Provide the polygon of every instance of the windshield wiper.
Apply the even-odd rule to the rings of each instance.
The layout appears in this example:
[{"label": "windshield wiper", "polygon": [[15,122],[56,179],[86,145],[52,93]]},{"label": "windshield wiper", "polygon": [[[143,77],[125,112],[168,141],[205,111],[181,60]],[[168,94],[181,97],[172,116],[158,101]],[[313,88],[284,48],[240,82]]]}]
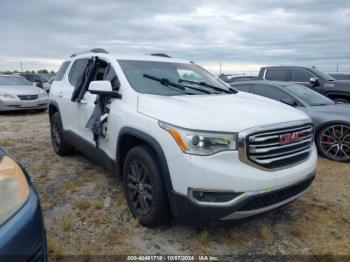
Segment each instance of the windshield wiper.
[{"label": "windshield wiper", "polygon": [[159,82],[160,84],[165,86],[168,87],[172,87],[175,89],[182,91],[182,92],[190,95],[194,95],[194,93],[187,92],[186,89],[187,88],[191,89],[205,93],[211,94],[211,92],[202,89],[183,85],[175,83],[166,78],[159,78],[151,75],[145,74],[143,74],[143,77]]},{"label": "windshield wiper", "polygon": [[226,90],[222,88],[217,87],[213,85],[211,85],[205,82],[197,82],[184,79],[179,79],[179,82],[186,82],[191,84],[195,84],[201,86],[207,87],[219,92],[222,92],[231,94],[235,94],[238,92],[235,90],[230,88],[227,90]]}]

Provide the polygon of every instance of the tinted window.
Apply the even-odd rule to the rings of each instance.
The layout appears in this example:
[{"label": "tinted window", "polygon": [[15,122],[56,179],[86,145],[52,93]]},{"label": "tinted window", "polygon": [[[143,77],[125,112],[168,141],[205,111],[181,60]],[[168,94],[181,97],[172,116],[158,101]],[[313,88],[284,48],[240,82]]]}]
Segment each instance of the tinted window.
[{"label": "tinted window", "polygon": [[68,67],[70,63],[71,62],[67,61],[63,63],[60,68],[58,72],[57,73],[56,78],[55,76],[55,81],[61,81],[63,78]]},{"label": "tinted window", "polygon": [[78,86],[77,85],[80,81],[81,80],[85,70],[88,63],[89,59],[82,59],[75,61],[75,63],[73,65],[69,75],[69,79],[70,83],[74,86]]},{"label": "tinted window", "polygon": [[267,69],[265,77],[265,79],[270,80],[287,81],[287,71],[286,69],[274,68],[269,68],[271,69]]},{"label": "tinted window", "polygon": [[293,69],[292,80],[292,81],[299,82],[308,82],[311,80],[309,79],[315,76],[306,70],[304,69]]},{"label": "tinted window", "polygon": [[276,87],[267,85],[253,85],[253,93],[259,95],[272,99],[279,101],[282,99],[287,98],[292,98],[290,95]]},{"label": "tinted window", "polygon": [[250,92],[250,85],[233,85],[234,88],[244,92]]},{"label": "tinted window", "polygon": [[285,88],[291,93],[295,96],[297,97],[305,103],[312,106],[329,105],[334,104],[334,102],[328,98],[314,91],[313,90],[302,85],[294,84],[296,85],[286,85]]}]

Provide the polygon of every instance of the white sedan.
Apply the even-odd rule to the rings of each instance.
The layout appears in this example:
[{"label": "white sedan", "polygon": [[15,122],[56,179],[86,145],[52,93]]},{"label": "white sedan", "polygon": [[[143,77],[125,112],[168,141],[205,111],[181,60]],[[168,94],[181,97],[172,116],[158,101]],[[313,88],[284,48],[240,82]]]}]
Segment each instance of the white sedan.
[{"label": "white sedan", "polygon": [[25,110],[34,109],[39,111],[43,111],[47,109],[49,103],[49,99],[46,91],[33,85],[33,84],[24,78],[20,76],[10,75],[0,75],[0,111],[6,111]]}]

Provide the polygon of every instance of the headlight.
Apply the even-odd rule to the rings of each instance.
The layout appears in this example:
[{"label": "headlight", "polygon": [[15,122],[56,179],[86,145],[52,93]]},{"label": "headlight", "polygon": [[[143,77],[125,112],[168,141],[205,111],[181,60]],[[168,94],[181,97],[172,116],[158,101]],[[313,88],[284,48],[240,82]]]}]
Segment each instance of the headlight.
[{"label": "headlight", "polygon": [[0,225],[2,224],[9,218],[19,210],[26,202],[29,197],[30,192],[28,183],[26,178],[18,164],[8,157],[3,155],[2,161],[0,158]]},{"label": "headlight", "polygon": [[8,94],[4,92],[0,92],[0,98],[12,99],[16,99],[17,97],[13,95]]},{"label": "headlight", "polygon": [[47,92],[45,90],[41,89],[40,88],[39,96],[42,97],[43,97],[47,96]]},{"label": "headlight", "polygon": [[236,133],[207,132],[203,131],[188,130],[183,128],[177,127],[160,121],[159,123],[160,127],[168,131],[173,137],[182,151],[185,153],[197,155],[211,155],[223,151],[232,151],[237,150],[237,137]]}]

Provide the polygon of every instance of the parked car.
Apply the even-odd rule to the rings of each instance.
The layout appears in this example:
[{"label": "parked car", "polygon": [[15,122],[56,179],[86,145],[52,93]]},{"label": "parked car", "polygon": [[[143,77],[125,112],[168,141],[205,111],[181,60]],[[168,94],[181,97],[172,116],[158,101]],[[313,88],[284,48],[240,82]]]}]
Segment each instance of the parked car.
[{"label": "parked car", "polygon": [[320,93],[325,95],[335,101],[339,102],[350,103],[350,81],[338,81],[328,74],[321,71],[315,68],[304,67],[296,66],[274,66],[272,67],[264,67],[260,69],[259,78],[261,79],[277,81],[282,81],[293,82],[301,84],[314,90]]},{"label": "parked car", "polygon": [[242,81],[257,80],[258,78],[257,76],[243,75],[238,75],[240,76],[235,76],[227,77],[225,81],[224,79],[225,82],[230,84],[238,81]]},{"label": "parked car", "polygon": [[47,82],[43,83],[43,90],[45,90],[48,94],[50,91],[50,90],[53,80],[54,82],[55,77],[51,77],[51,79]]},{"label": "parked car", "polygon": [[18,73],[18,75],[23,77],[32,83],[36,86],[40,88],[42,88],[43,81],[42,80],[42,79],[38,74],[34,73]]},{"label": "parked car", "polygon": [[6,111],[23,110],[34,109],[40,111],[45,111],[48,107],[49,101],[47,93],[43,90],[37,87],[33,86],[33,84],[24,78],[20,76],[10,75],[0,75],[0,111]]},{"label": "parked car", "polygon": [[299,109],[307,113],[313,121],[315,125],[316,142],[319,152],[328,159],[339,161],[350,161],[350,104],[338,103],[331,100],[325,96],[318,93],[304,86],[298,84],[274,81],[251,81],[247,82],[240,82],[233,85],[236,89],[250,93],[259,95],[279,101]]},{"label": "parked car", "polygon": [[331,76],[337,80],[345,80],[350,81],[350,73],[338,72],[335,72],[331,73],[327,73]]},{"label": "parked car", "polygon": [[237,91],[227,86],[201,67],[185,60],[156,56],[115,56],[102,49],[94,49],[88,52],[73,55],[63,63],[51,87],[49,112],[51,127],[51,138],[54,151],[61,156],[69,155],[75,147],[122,177],[129,209],[142,225],[151,227],[166,223],[174,217],[177,222],[187,224],[206,224],[212,221],[239,219],[268,211],[287,204],[303,195],[309,188],[315,175],[317,160],[317,151],[313,141],[313,123],[305,113],[278,102]]},{"label": "parked car", "polygon": [[0,148],[0,194],[1,198],[0,205],[0,255],[1,261],[47,261],[46,235],[42,215],[39,198],[37,193],[25,169],[21,167],[17,162],[7,155]]}]

